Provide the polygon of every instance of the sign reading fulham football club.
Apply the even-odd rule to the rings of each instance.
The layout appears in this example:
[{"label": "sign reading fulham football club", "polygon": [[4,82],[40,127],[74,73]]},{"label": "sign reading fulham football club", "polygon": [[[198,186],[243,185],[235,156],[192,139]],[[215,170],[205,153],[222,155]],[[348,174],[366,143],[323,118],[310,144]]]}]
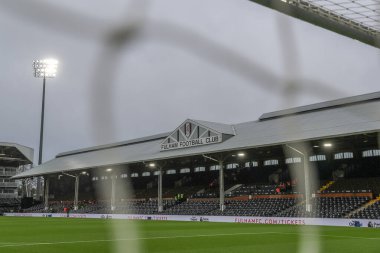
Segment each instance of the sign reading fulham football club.
[{"label": "sign reading fulham football club", "polygon": [[223,137],[222,133],[203,125],[197,123],[197,121],[187,120],[164,140],[161,144],[161,151],[176,149],[186,148],[204,145],[218,143],[222,142]]}]

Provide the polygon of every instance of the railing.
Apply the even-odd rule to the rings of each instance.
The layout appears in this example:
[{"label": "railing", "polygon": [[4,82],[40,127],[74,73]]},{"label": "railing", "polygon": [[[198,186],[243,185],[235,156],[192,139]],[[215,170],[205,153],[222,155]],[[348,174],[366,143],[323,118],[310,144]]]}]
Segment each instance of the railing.
[{"label": "railing", "polygon": [[18,194],[17,196],[17,193],[0,193],[0,198],[17,198]]},{"label": "railing", "polygon": [[0,187],[17,187],[18,186],[16,182],[0,182]]},{"label": "railing", "polygon": [[16,171],[12,172],[6,172],[0,171],[0,176],[15,176],[16,175]]}]

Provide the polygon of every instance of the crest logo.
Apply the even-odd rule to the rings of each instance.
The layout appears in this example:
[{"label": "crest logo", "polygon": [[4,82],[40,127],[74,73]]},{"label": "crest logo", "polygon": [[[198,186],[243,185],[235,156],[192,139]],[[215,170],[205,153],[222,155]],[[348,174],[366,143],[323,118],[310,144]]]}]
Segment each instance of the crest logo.
[{"label": "crest logo", "polygon": [[187,122],[185,125],[185,135],[188,139],[190,137],[191,133],[191,123]]}]

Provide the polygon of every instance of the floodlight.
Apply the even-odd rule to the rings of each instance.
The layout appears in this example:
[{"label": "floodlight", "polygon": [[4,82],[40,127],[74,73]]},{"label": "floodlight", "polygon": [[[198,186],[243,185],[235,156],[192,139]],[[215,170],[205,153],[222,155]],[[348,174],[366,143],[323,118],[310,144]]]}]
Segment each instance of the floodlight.
[{"label": "floodlight", "polygon": [[156,164],[152,162],[153,163],[149,163],[149,167],[151,168],[155,168],[156,166]]},{"label": "floodlight", "polygon": [[332,147],[332,144],[330,143],[324,143],[323,146],[326,147]]},{"label": "floodlight", "polygon": [[105,170],[108,172],[111,172],[112,170],[113,169],[109,168]]},{"label": "floodlight", "polygon": [[53,78],[56,76],[58,64],[58,61],[54,59],[45,59],[43,60],[37,60],[33,61],[34,75],[35,77],[40,78]]},{"label": "floodlight", "polygon": [[240,152],[239,154],[238,152],[238,157],[244,157],[245,155],[245,153]]}]

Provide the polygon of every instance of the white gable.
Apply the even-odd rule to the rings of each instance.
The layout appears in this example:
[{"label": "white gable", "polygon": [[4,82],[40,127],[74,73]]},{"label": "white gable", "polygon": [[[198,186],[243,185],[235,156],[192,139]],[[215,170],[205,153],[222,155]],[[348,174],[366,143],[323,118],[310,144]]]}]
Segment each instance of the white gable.
[{"label": "white gable", "polygon": [[[164,140],[161,144],[161,151],[184,148],[219,143],[223,141],[223,133],[207,126],[195,120],[188,119],[184,122]],[[231,130],[233,128],[230,126]],[[226,134],[230,134],[230,132]]]}]

